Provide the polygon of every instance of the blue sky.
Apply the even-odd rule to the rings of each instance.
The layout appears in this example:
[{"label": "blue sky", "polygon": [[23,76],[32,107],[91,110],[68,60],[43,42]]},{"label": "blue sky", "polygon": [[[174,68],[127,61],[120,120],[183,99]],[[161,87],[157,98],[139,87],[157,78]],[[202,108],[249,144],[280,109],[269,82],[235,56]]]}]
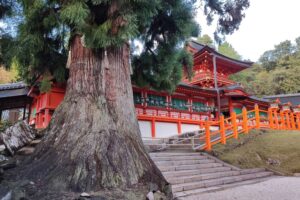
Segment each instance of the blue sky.
[{"label": "blue sky", "polygon": [[[262,53],[273,48],[277,44],[285,40],[289,40],[293,41],[296,37],[300,36],[300,0],[250,0],[250,7],[246,11],[246,16],[242,22],[239,29],[234,33],[226,37],[226,40],[242,55],[244,59],[249,59],[253,61],[256,61]],[[208,34],[213,38],[214,24],[208,28],[200,8],[199,13],[196,20],[201,24],[202,34]]]}]

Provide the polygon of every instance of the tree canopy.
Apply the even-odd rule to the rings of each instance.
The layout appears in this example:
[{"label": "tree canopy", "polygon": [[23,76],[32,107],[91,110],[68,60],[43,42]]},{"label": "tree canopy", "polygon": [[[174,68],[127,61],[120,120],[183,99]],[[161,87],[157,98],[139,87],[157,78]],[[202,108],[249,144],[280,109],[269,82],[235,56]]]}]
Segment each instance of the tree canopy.
[{"label": "tree canopy", "polygon": [[211,37],[207,34],[204,34],[204,35],[197,38],[197,41],[202,44],[205,45],[206,45],[212,48],[215,48],[214,42]]},{"label": "tree canopy", "polygon": [[218,46],[218,52],[224,55],[234,59],[240,60],[242,59],[241,54],[240,56],[236,50],[235,50],[231,44],[226,41],[222,43]]},{"label": "tree canopy", "polygon": [[291,93],[300,93],[300,54],[299,43],[300,39],[299,37],[295,40],[295,44],[288,40],[275,45],[274,49],[264,52],[262,56],[260,57],[259,62],[250,69],[245,70],[231,77],[236,81],[241,82],[247,89],[250,92],[259,96],[266,95],[286,94]]},{"label": "tree canopy", "polygon": [[[18,44],[18,48],[4,50],[12,53],[17,58],[21,77],[31,84],[40,76],[47,77],[51,75],[58,81],[65,81],[68,75],[65,67],[67,59],[69,41],[77,34],[81,35],[85,45],[97,51],[112,46],[117,46],[130,41],[138,41],[143,45],[142,53],[132,56],[133,73],[133,80],[135,84],[147,86],[157,89],[174,89],[181,78],[182,66],[192,67],[192,56],[183,51],[183,42],[191,36],[197,36],[199,31],[199,25],[194,21],[196,0],[181,1],[183,0],[167,1],[158,0],[152,1],[116,1],[90,0],[82,1],[72,0],[68,1],[48,0],[24,0],[18,1],[22,11],[22,20],[17,31],[17,37],[14,41]],[[234,1],[207,0],[203,2],[208,22],[212,21],[216,16],[219,24],[215,34],[229,34],[237,29],[244,15],[244,11],[249,5],[248,0]],[[9,56],[2,59],[8,66],[13,57]]]}]

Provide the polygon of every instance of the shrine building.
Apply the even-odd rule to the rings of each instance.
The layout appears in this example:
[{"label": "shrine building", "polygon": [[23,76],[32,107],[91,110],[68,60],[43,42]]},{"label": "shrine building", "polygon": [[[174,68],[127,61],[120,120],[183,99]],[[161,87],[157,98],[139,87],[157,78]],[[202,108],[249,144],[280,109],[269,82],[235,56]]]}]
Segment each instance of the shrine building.
[{"label": "shrine building", "polygon": [[[143,137],[148,138],[163,138],[179,134],[186,132],[199,130],[203,128],[203,124],[207,120],[213,121],[218,119],[220,115],[229,116],[232,112],[241,113],[244,106],[251,111],[256,103],[261,108],[267,110],[270,104],[268,100],[259,99],[247,93],[241,85],[230,80],[229,76],[252,66],[252,62],[236,60],[223,55],[219,53],[211,47],[200,44],[194,41],[188,41],[186,49],[193,54],[194,60],[193,71],[194,75],[190,81],[185,74],[181,82],[177,87],[174,93],[170,94],[163,91],[156,91],[149,88],[141,88],[133,85],[133,99],[140,128]],[[40,93],[37,86],[32,87],[28,94],[33,100],[30,113],[30,124],[35,126],[39,130],[47,127],[56,108],[64,98],[65,87],[57,84],[53,84],[51,90],[46,93]]]}]

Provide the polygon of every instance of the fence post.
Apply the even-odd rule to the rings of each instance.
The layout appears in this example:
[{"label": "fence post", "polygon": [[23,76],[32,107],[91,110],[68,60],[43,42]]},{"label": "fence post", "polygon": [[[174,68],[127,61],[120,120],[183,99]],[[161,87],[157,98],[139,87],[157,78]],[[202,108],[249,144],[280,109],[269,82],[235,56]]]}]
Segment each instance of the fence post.
[{"label": "fence post", "polygon": [[248,134],[249,133],[248,124],[248,120],[247,111],[246,107],[243,107],[242,111],[243,121],[243,127],[245,134]]},{"label": "fence post", "polygon": [[292,111],[290,115],[291,125],[291,129],[294,130],[296,129],[295,120],[294,114]]},{"label": "fence post", "polygon": [[280,112],[281,126],[279,127],[283,130],[285,130],[285,118],[284,120],[285,117],[283,111],[280,111]]},{"label": "fence post", "polygon": [[236,139],[238,139],[238,133],[237,126],[236,117],[236,113],[234,112],[232,112],[231,116],[232,120],[233,132],[233,137]]},{"label": "fence post", "polygon": [[298,128],[299,131],[300,129],[300,113],[297,113],[297,117],[298,123],[297,122]]},{"label": "fence post", "polygon": [[182,127],[181,129],[182,125],[181,127],[181,121],[178,121],[177,126],[178,134],[179,136],[182,132]]},{"label": "fence post", "polygon": [[272,108],[269,108],[268,110],[269,124],[270,129],[274,129],[274,122]]},{"label": "fence post", "polygon": [[155,138],[156,136],[156,130],[155,123],[155,119],[153,118],[151,122],[151,130],[152,138]]},{"label": "fence post", "polygon": [[226,144],[226,140],[225,127],[224,116],[225,115],[221,114],[220,119],[220,127],[221,141],[222,144]]},{"label": "fence post", "polygon": [[274,111],[275,124],[275,128],[278,129],[279,129],[279,123],[277,110]]},{"label": "fence post", "polygon": [[204,148],[208,151],[211,151],[211,147],[210,132],[210,126],[209,121],[206,121],[205,124],[205,128],[206,142],[206,148]]},{"label": "fence post", "polygon": [[259,109],[258,104],[255,104],[255,115],[256,129],[259,129],[260,127],[260,122]]},{"label": "fence post", "polygon": [[290,116],[288,112],[286,112],[285,115],[286,121],[286,125],[287,123],[286,129],[289,130],[291,129],[290,118]]}]

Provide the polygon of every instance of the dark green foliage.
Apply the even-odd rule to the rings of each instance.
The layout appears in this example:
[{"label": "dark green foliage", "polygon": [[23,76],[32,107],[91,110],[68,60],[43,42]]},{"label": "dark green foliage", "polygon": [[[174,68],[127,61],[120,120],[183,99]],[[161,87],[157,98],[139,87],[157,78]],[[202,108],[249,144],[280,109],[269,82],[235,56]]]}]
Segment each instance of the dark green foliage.
[{"label": "dark green foliage", "polygon": [[204,0],[205,3],[204,8],[204,13],[206,14],[208,23],[210,24],[214,19],[215,14],[216,15],[218,16],[217,29],[214,34],[215,35],[215,39],[218,43],[222,42],[221,37],[221,35],[226,34],[230,34],[237,30],[244,16],[245,16],[244,11],[246,9],[250,6],[249,0],[234,0],[236,1],[228,0]]},{"label": "dark green foliage", "polygon": [[16,45],[13,37],[7,34],[5,34],[0,36],[0,65],[2,65],[6,67],[7,68],[9,67],[14,56],[13,53],[13,49],[14,45]]},{"label": "dark green foliage", "polygon": [[0,0],[0,19],[4,18],[6,16],[12,15],[13,9],[13,5],[14,1],[12,0]]},{"label": "dark green foliage", "polygon": [[[20,76],[31,83],[41,76],[50,73],[58,81],[64,81],[68,74],[65,66],[67,59],[67,47],[75,34],[82,35],[86,46],[98,51],[111,46],[120,46],[129,41],[138,41],[144,46],[139,55],[132,56],[133,69],[134,73],[133,78],[133,83],[160,89],[174,90],[177,83],[181,80],[182,72],[182,66],[186,67],[187,72],[191,72],[192,62],[192,57],[183,50],[185,40],[192,36],[197,36],[200,29],[194,20],[196,0],[129,0],[125,1],[107,0],[86,0],[82,1],[74,0],[63,1],[57,0],[19,0],[22,10],[23,20],[19,27],[16,41],[18,48],[13,49],[20,66]],[[224,34],[233,32],[238,26],[244,15],[242,11],[249,6],[248,0],[231,1],[203,0],[209,23],[215,15],[219,17],[219,25],[216,33]]]},{"label": "dark green foliage", "polygon": [[45,78],[40,82],[40,87],[39,87],[41,92],[44,93],[44,92],[48,92],[51,88],[51,83],[49,79]]},{"label": "dark green foliage", "polygon": [[297,45],[295,46],[292,45],[291,41],[287,40],[285,41],[280,43],[280,44],[274,46],[276,47],[272,50],[267,51],[260,57],[259,61],[262,65],[264,67],[269,71],[274,69],[277,65],[277,64],[281,64],[279,63],[280,61],[282,65],[282,61],[287,60],[290,55],[292,55],[297,48]]}]

